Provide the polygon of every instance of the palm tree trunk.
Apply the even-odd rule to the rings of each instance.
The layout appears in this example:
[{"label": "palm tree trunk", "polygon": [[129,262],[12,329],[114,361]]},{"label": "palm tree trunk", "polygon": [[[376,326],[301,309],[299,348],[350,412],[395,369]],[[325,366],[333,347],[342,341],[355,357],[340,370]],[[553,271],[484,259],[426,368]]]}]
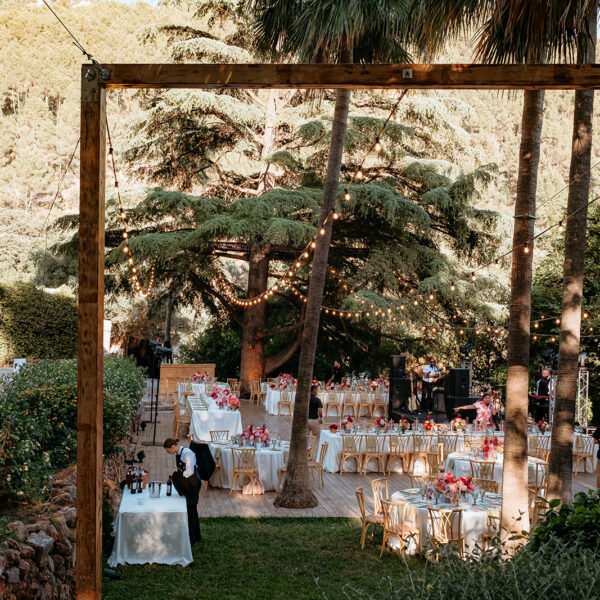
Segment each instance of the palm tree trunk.
[{"label": "palm tree trunk", "polygon": [[[528,500],[527,423],[528,409],[528,377],[533,243],[529,242],[530,252],[525,254],[522,246],[533,237],[537,180],[543,112],[544,91],[524,91],[524,99],[514,226],[511,283],[510,318],[508,335],[505,440],[502,499],[502,529],[504,533],[529,529]],[[508,541],[509,547],[515,543]]]},{"label": "palm tree trunk", "polygon": [[[566,503],[572,502],[572,455],[577,388],[582,302],[584,275],[584,260],[590,177],[594,91],[578,91],[575,95],[573,134],[567,214],[575,213],[566,223],[563,291],[558,373],[549,464],[549,482],[548,495],[550,499],[557,498]],[[595,63],[596,13],[595,7],[590,16],[590,32],[593,38],[578,56],[578,63]]]},{"label": "palm tree trunk", "polygon": [[[317,235],[307,300],[305,322],[303,330],[297,380],[297,387],[292,425],[290,450],[286,475],[282,489],[274,500],[274,505],[289,508],[305,508],[317,506],[318,502],[310,487],[308,473],[307,448],[307,425],[309,400],[320,319],[320,311],[327,271],[329,249],[331,240],[333,219],[329,216],[336,205],[350,100],[350,91],[341,89],[336,92],[336,97],[327,170],[323,190],[323,198],[319,222],[323,223],[328,216],[323,235]],[[344,44],[341,58],[341,62],[347,63],[352,62],[352,54],[348,44]]]},{"label": "palm tree trunk", "polygon": [[[265,316],[265,302],[262,301],[247,308],[244,312],[242,327],[241,359],[240,374],[241,387],[240,392],[242,396],[247,395],[250,387],[250,380],[255,379],[261,379],[264,374],[265,361],[264,352],[264,342],[262,338],[258,339],[257,335],[264,326]],[[248,287],[248,297],[254,297],[265,291],[267,287],[269,263],[267,248],[256,245],[252,245],[250,249],[249,260]]]}]

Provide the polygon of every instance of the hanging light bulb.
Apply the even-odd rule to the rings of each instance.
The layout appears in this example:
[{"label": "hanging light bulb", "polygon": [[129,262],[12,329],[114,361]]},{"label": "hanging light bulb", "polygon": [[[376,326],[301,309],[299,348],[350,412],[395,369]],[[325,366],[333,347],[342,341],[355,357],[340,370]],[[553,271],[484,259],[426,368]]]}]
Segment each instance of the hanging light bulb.
[{"label": "hanging light bulb", "polygon": [[471,277],[472,281],[475,281],[476,280],[476,276],[475,272],[472,272]]},{"label": "hanging light bulb", "polygon": [[361,169],[360,169],[356,172],[355,177],[357,179],[361,179],[363,177],[363,173]]},{"label": "hanging light bulb", "polygon": [[299,268],[301,267],[301,263],[299,262],[300,261],[296,262],[296,267]]},{"label": "hanging light bulb", "polygon": [[584,312],[583,314],[583,318],[586,319],[590,318],[589,317],[589,313],[588,312]]},{"label": "hanging light bulb", "polygon": [[316,248],[316,242],[314,241],[312,242],[311,243],[311,248],[314,249]]},{"label": "hanging light bulb", "polygon": [[453,282],[452,281],[450,288],[451,291],[453,291],[457,288],[455,288],[455,283]]},{"label": "hanging light bulb", "polygon": [[349,192],[347,190],[344,195],[344,199],[347,201],[349,201],[351,198],[351,196]]},{"label": "hanging light bulb", "polygon": [[309,257],[309,253],[305,251],[303,255],[304,258],[308,258]]},{"label": "hanging light bulb", "polygon": [[529,254],[530,250],[529,243],[525,241],[523,251],[525,254]]},{"label": "hanging light bulb", "polygon": [[332,216],[334,220],[340,219],[339,218],[339,214],[337,212],[333,212]]},{"label": "hanging light bulb", "polygon": [[382,150],[382,146],[379,138],[376,138],[376,140],[374,146],[374,150],[375,152],[379,152]]},{"label": "hanging light bulb", "polygon": [[321,235],[325,235],[326,231],[325,228],[321,228],[319,231],[320,236]]},{"label": "hanging light bulb", "polygon": [[534,324],[534,328],[536,329],[539,328],[539,323],[536,321]]},{"label": "hanging light bulb", "polygon": [[534,341],[537,341],[538,340],[538,336],[536,335],[534,335],[533,338]]},{"label": "hanging light bulb", "polygon": [[561,233],[563,233],[565,229],[564,226],[563,222],[561,219],[558,223],[558,231]]},{"label": "hanging light bulb", "polygon": [[555,324],[558,325],[560,325],[561,321],[560,318],[556,318],[555,320]]},{"label": "hanging light bulb", "polygon": [[495,260],[494,264],[496,268],[499,268],[500,267],[500,263],[499,259],[495,259]]},{"label": "hanging light bulb", "polygon": [[129,251],[129,249],[126,245],[123,249],[123,251],[126,255]]},{"label": "hanging light bulb", "polygon": [[552,343],[555,343],[556,341],[556,337],[552,337],[551,340]]}]

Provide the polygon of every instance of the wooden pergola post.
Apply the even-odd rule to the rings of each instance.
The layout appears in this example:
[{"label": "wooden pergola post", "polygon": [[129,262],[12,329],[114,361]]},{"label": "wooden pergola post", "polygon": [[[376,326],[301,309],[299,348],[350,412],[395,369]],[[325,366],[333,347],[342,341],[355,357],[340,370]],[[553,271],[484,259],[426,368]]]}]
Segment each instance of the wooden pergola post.
[{"label": "wooden pergola post", "polygon": [[99,74],[92,66],[83,68],[81,94],[80,210],[79,244],[78,383],[77,478],[76,588],[76,597],[81,600],[101,599],[102,549],[103,400],[103,354],[105,215],[105,169],[106,91],[99,81]]},{"label": "wooden pergola post", "polygon": [[551,65],[403,64],[360,65],[354,64],[103,64],[109,76],[104,81],[93,65],[82,65],[79,261],[77,498],[76,597],[80,600],[101,599],[102,503],[103,353],[104,247],[106,89],[138,88],[239,89],[490,89],[579,89],[592,90],[600,88],[600,64]]}]

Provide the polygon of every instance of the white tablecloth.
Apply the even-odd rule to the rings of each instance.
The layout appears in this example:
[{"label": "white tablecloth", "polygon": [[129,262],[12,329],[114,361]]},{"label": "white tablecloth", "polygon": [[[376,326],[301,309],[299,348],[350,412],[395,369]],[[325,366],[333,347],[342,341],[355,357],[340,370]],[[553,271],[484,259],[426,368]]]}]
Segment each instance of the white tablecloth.
[{"label": "white tablecloth", "polygon": [[[484,501],[479,500],[476,506],[468,504],[469,495],[465,496],[468,502],[462,503],[459,507],[464,509],[462,513],[462,531],[465,538],[465,553],[472,553],[477,545],[481,547],[483,533],[490,533],[488,515],[498,517],[501,506],[501,496],[497,494],[486,493]],[[418,489],[411,489],[393,493],[391,501],[405,502],[405,521],[419,529],[420,533],[422,551],[431,545],[431,526],[427,505],[435,507],[435,503],[421,498]],[[412,554],[417,552],[416,544],[411,542],[408,546],[407,553]],[[391,540],[390,546],[398,547],[400,541],[396,538]],[[440,503],[436,506],[440,508],[453,508],[452,505]]]},{"label": "white tablecloth", "polygon": [[[258,477],[266,491],[276,490],[279,474],[279,470],[284,464],[284,450],[274,450],[270,448],[257,449],[255,456],[255,465],[258,471]],[[233,460],[231,448],[231,445],[225,444],[211,443],[210,448],[214,458],[220,460],[222,473],[223,487],[230,489],[231,485]],[[214,475],[210,482],[215,486],[220,484],[218,475]],[[242,489],[243,485],[247,482],[247,478],[239,478],[239,484],[236,489]]]},{"label": "white tablecloth", "polygon": [[[320,431],[318,449],[314,456],[319,456],[322,443],[328,442],[327,452],[324,459],[324,471],[332,473],[339,473],[339,460],[343,445],[342,434],[338,433],[334,434],[328,428]],[[407,448],[410,451],[414,449],[414,445],[411,434],[407,433],[403,434],[368,434],[371,435],[382,435],[385,437],[384,448],[384,460],[389,447],[389,439],[390,435],[404,435],[409,437],[409,442]],[[355,472],[355,461],[349,458],[344,464],[344,472]],[[415,473],[426,472],[426,466],[423,460],[417,460],[415,463]],[[398,472],[402,472],[401,461],[395,460],[390,466],[393,471]],[[373,459],[367,466],[367,471],[371,471],[377,468],[377,461]],[[432,442],[438,438],[434,438]]]},{"label": "white tablecloth", "polygon": [[178,495],[174,488],[172,497],[165,496],[165,484],[161,489],[161,497],[157,499],[149,498],[148,488],[140,494],[131,494],[128,490],[124,491],[120,507],[114,522],[115,541],[112,553],[107,563],[112,567],[120,564],[133,564],[156,563],[187,566],[193,561],[188,529],[188,524],[185,498]]},{"label": "white tablecloth", "polygon": [[[471,476],[470,460],[484,460],[482,459],[473,457],[470,453],[462,452],[457,452],[449,455],[446,461],[446,470],[452,472],[456,476],[466,475]],[[503,454],[496,455],[495,461],[488,460],[495,463],[494,470],[494,479],[501,487],[503,474]],[[543,466],[543,460],[532,457],[528,457],[528,469],[529,483],[534,483],[536,480],[536,463]],[[546,469],[541,470],[538,467],[538,483],[542,483],[542,479]]]},{"label": "white tablecloth", "polygon": [[210,441],[210,431],[223,430],[229,431],[229,436],[239,435],[243,430],[240,410],[232,411],[215,408],[209,408],[209,410],[192,410],[190,428],[190,434],[193,434],[199,440]]}]

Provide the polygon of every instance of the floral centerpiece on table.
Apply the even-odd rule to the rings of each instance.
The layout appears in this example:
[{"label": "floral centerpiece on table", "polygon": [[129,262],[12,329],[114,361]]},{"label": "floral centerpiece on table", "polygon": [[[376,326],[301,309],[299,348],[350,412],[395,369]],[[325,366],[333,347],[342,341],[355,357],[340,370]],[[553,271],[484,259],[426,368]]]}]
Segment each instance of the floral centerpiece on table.
[{"label": "floral centerpiece on table", "polygon": [[195,383],[203,382],[207,381],[211,379],[211,375],[209,373],[205,372],[201,373],[199,372],[195,372],[192,376],[192,381]]},{"label": "floral centerpiece on table", "polygon": [[550,427],[549,423],[543,418],[538,422],[538,427],[540,431],[540,432],[545,433],[549,431]]},{"label": "floral centerpiece on table", "polygon": [[447,472],[439,476],[435,485],[427,489],[427,495],[430,500],[435,491],[442,493],[441,494],[447,502],[454,505],[458,504],[462,494],[475,491],[475,487],[472,482],[472,478],[464,475],[456,478],[452,472]]},{"label": "floral centerpiece on table", "polygon": [[403,417],[398,421],[398,426],[401,432],[403,433],[408,430],[410,430],[411,424],[410,426],[410,422],[405,418]]},{"label": "floral centerpiece on table", "polygon": [[337,433],[338,427],[338,425],[336,424],[331,424],[330,426],[329,424],[329,429],[333,434]]},{"label": "floral centerpiece on table", "polygon": [[423,425],[426,431],[432,431],[433,427],[434,429],[435,422],[429,418],[427,418],[427,419],[423,421]]},{"label": "floral centerpiece on table", "polygon": [[353,429],[355,425],[355,424],[354,420],[352,416],[348,415],[343,418],[340,423],[340,429],[343,431],[349,431]]},{"label": "floral centerpiece on table", "polygon": [[380,417],[375,420],[374,425],[375,428],[380,431],[384,431],[385,430],[387,426],[387,422],[385,418],[384,417]]},{"label": "floral centerpiece on table", "polygon": [[221,397],[223,390],[221,387],[215,385],[214,384],[210,394],[210,395],[213,399],[217,399]]},{"label": "floral centerpiece on table", "polygon": [[277,382],[276,387],[280,390],[286,389],[287,387],[292,385],[296,385],[296,379],[290,374],[286,374],[280,373],[277,378]]},{"label": "floral centerpiece on table", "polygon": [[238,410],[240,406],[240,402],[238,398],[232,394],[227,395],[227,406],[228,410],[233,411]]},{"label": "floral centerpiece on table", "polygon": [[268,446],[271,436],[271,432],[265,427],[267,426],[263,424],[262,428],[255,428],[252,424],[242,432],[241,437],[242,441],[246,441],[255,444],[258,442],[262,442]]},{"label": "floral centerpiece on table", "polygon": [[460,413],[457,417],[452,420],[451,425],[451,429],[456,430],[454,431],[460,432],[464,431],[464,430],[466,426],[466,420],[460,417]]},{"label": "floral centerpiece on table", "polygon": [[504,440],[494,437],[485,436],[479,446],[479,450],[485,459],[494,458],[496,453],[500,453],[503,452],[504,446]]}]

